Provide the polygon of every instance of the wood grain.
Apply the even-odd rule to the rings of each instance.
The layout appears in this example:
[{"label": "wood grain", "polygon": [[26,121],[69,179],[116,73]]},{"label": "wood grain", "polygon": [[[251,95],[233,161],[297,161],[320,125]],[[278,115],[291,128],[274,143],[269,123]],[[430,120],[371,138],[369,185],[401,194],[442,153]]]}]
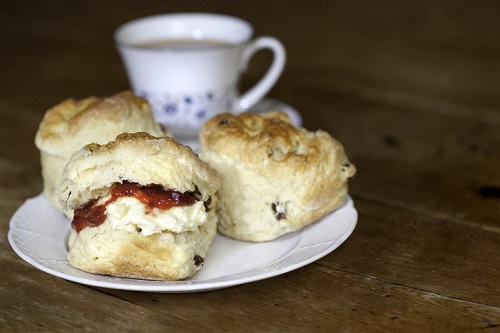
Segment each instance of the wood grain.
[{"label": "wood grain", "polygon": [[[163,332],[167,331],[250,332],[500,332],[500,122],[499,68],[500,48],[499,2],[491,1],[446,0],[428,1],[330,1],[314,0],[305,2],[271,1],[236,2],[227,0],[187,1],[180,2],[123,0],[68,2],[48,0],[41,2],[0,1],[0,34],[2,41],[0,61],[0,249],[0,332]],[[287,67],[270,95],[299,109],[309,130],[325,129],[342,142],[358,171],[349,188],[359,213],[359,222],[352,236],[336,251],[308,266],[274,278],[210,292],[187,294],[142,293],[91,287],[65,281],[34,268],[15,254],[6,240],[11,216],[26,198],[39,194],[42,188],[39,155],[33,141],[39,123],[48,108],[69,97],[106,96],[128,88],[126,74],[112,40],[112,32],[120,24],[139,16],[180,11],[210,11],[243,17],[254,24],[256,35],[272,35],[282,40],[287,50]],[[245,90],[262,75],[270,61],[270,54],[263,53],[254,58],[240,85]]]}]

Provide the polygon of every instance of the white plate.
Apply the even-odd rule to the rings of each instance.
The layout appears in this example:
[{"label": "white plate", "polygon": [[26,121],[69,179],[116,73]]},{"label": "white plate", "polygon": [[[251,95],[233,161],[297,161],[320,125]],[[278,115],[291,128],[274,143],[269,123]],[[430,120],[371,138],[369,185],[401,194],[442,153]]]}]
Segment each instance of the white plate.
[{"label": "white plate", "polygon": [[167,293],[200,292],[228,287],[273,277],[296,269],[315,261],[333,251],[345,241],[353,231],[357,222],[357,212],[351,199],[347,198],[342,206],[334,212],[300,231],[283,236],[273,241],[261,243],[241,242],[217,235],[208,255],[205,259],[204,267],[193,278],[182,281],[152,281],[121,278],[90,274],[71,267],[67,260],[67,241],[70,229],[70,223],[62,214],[54,209],[41,194],[27,200],[16,212],[11,219],[8,239],[15,252],[26,261],[41,270],[58,277],[71,281],[87,285],[115,289]]}]

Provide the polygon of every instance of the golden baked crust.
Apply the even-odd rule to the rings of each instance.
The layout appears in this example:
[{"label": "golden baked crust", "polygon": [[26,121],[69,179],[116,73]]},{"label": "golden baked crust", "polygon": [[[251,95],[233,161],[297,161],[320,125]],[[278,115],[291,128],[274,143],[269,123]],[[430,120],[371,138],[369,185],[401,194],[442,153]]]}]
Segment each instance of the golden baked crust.
[{"label": "golden baked crust", "polygon": [[168,134],[156,123],[150,106],[146,100],[135,96],[129,91],[124,91],[112,96],[100,98],[90,97],[81,100],[67,99],[47,111],[40,125],[35,138],[35,144],[39,148],[41,157],[42,175],[44,183],[44,195],[55,208],[62,210],[58,200],[57,189],[59,185],[64,168],[72,153],[89,143],[106,143],[112,140],[119,134],[125,132],[147,132],[156,136],[164,136]]},{"label": "golden baked crust", "polygon": [[[220,154],[230,156],[246,164],[253,170],[267,171],[275,167],[291,169],[295,171],[307,169],[310,164],[314,164],[318,160],[324,158],[323,153],[332,149],[337,150],[340,144],[331,138],[329,134],[323,131],[311,132],[292,125],[286,113],[275,111],[259,115],[247,113],[236,116],[229,114],[221,114],[208,121],[203,128],[200,137],[203,146],[216,151]],[[263,159],[267,161],[267,165],[262,164]]]},{"label": "golden baked crust", "polygon": [[[47,111],[40,125],[35,138],[35,144],[40,150],[53,155],[66,155],[71,154],[77,149],[91,142],[104,143],[111,140],[118,134],[125,132],[131,132],[144,131],[161,137],[165,133],[155,121],[149,103],[144,99],[136,96],[129,91],[123,91],[112,96],[99,98],[93,96],[80,100],[68,99],[58,104]],[[111,137],[108,133],[113,133]]]},{"label": "golden baked crust", "polygon": [[156,137],[144,132],[137,133],[123,133],[117,136],[115,140],[103,145],[93,143],[85,146],[74,153],[65,168],[61,184],[59,188],[59,199],[65,209],[75,209],[108,192],[113,184],[125,181],[134,182],[142,185],[157,184],[173,190],[182,192],[199,190],[205,201],[210,193],[214,193],[219,186],[219,179],[215,170],[202,160],[190,148],[179,143],[171,137]]},{"label": "golden baked crust", "polygon": [[349,162],[341,144],[324,131],[311,132],[291,124],[287,115],[281,112],[270,112],[261,115],[247,113],[236,116],[229,114],[218,115],[208,121],[201,130],[200,139],[202,146],[200,156],[218,170],[222,184],[218,194],[219,231],[228,236],[241,240],[260,241],[271,240],[283,234],[297,230],[311,223],[332,211],[341,204],[347,193],[347,179],[353,176],[357,169]]}]

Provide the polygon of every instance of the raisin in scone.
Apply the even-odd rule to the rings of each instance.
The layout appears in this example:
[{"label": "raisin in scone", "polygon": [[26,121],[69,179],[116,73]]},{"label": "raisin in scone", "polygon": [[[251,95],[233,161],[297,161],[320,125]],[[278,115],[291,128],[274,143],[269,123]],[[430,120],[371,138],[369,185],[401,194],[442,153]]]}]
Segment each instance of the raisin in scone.
[{"label": "raisin in scone", "polygon": [[64,209],[74,211],[69,242],[68,260],[72,266],[91,273],[122,277],[159,280],[178,280],[190,277],[203,267],[204,260],[215,237],[217,218],[215,213],[216,197],[215,193],[219,186],[219,179],[215,170],[205,163],[189,148],[178,143],[170,137],[157,138],[144,133],[124,133],[105,145],[89,144],[73,154],[64,171],[59,193],[60,202]]},{"label": "raisin in scone", "polygon": [[80,100],[68,99],[54,106],[46,112],[35,137],[35,143],[40,151],[44,194],[50,203],[59,210],[62,210],[58,200],[57,189],[59,185],[64,167],[68,161],[72,153],[90,143],[106,143],[112,140],[119,134],[126,132],[147,132],[155,136],[163,136],[168,134],[155,121],[150,105],[145,99],[137,97],[129,91],[124,91],[109,97],[98,98],[90,97]]},{"label": "raisin in scone", "polygon": [[200,157],[211,165],[218,171],[221,181],[221,186],[218,192],[218,202],[217,211],[219,218],[218,228],[220,233],[235,239],[258,242],[272,240],[282,235],[301,229],[336,209],[341,205],[347,193],[347,180],[355,174],[356,168],[349,162],[341,144],[324,131],[311,132],[291,124],[287,115],[278,111],[258,115],[247,113],[236,116],[229,114],[220,114],[209,120],[200,131],[201,150]]}]

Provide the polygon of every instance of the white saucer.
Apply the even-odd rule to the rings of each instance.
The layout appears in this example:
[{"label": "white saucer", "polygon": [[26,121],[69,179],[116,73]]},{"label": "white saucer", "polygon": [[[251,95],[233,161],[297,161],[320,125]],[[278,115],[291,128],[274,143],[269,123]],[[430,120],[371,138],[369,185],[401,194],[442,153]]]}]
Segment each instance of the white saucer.
[{"label": "white saucer", "polygon": [[52,206],[42,194],[26,201],[15,213],[11,219],[8,240],[15,252],[24,260],[46,273],[71,281],[85,285],[115,289],[165,293],[175,293],[198,292],[219,289],[269,278],[300,268],[321,258],[335,250],[352,234],[357,222],[357,212],[351,198],[347,197],[342,206],[330,214],[299,231],[281,237],[273,241],[260,243],[254,243],[238,241],[217,235],[205,260],[204,267],[192,278],[182,281],[153,281],[121,278],[87,273],[71,267],[67,259],[67,241],[71,226],[69,220]]},{"label": "white saucer", "polygon": [[247,112],[258,113],[263,113],[265,112],[279,110],[284,112],[288,115],[290,119],[292,124],[296,126],[302,126],[303,122],[302,117],[298,111],[293,107],[278,100],[269,98],[265,98],[250,110]]},{"label": "white saucer", "polygon": [[[265,98],[247,112],[254,113],[262,113],[270,111],[274,111],[279,110],[285,112],[289,117],[292,124],[296,126],[302,126],[303,122],[301,114],[293,107],[278,100],[270,98]],[[200,143],[198,138],[191,140],[184,140],[180,138],[175,138],[185,145],[189,146],[196,152],[200,150]]]}]

